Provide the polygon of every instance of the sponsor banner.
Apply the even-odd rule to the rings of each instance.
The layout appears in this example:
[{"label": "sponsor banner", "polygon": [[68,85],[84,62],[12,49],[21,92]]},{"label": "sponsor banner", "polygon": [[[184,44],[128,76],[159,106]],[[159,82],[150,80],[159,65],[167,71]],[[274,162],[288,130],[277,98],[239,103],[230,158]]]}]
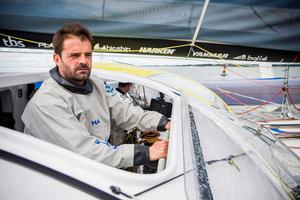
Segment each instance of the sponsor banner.
[{"label": "sponsor banner", "polygon": [[15,31],[1,30],[0,28],[0,47],[19,48],[29,48],[48,49],[52,49],[53,47],[51,43],[52,39],[52,34],[35,33],[29,32]]},{"label": "sponsor banner", "polygon": [[[103,37],[94,37],[94,52],[115,53],[142,54],[147,55],[152,55],[171,56],[214,59],[261,62],[300,62],[300,52],[277,50],[231,45],[197,42],[191,49],[190,42],[184,41],[153,39],[127,38]],[[26,32],[18,31],[0,30],[0,47],[19,48],[53,49],[52,38],[52,34]]]},{"label": "sponsor banner", "polygon": [[184,42],[173,41],[163,40],[145,39],[131,38],[118,38],[98,37],[94,37],[94,51],[99,52],[105,52],[128,53],[137,54],[154,55],[177,56],[186,56],[189,49],[188,43]]}]

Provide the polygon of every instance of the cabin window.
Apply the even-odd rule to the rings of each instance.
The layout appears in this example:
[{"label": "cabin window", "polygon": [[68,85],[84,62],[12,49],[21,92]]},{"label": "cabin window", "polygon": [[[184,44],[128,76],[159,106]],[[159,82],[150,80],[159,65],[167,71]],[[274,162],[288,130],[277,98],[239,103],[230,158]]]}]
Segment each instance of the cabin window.
[{"label": "cabin window", "polygon": [[11,91],[8,89],[6,89],[0,92],[0,126],[3,126],[9,128],[14,129],[15,121],[13,117],[12,97]]},{"label": "cabin window", "polygon": [[0,91],[0,126],[2,126],[13,129],[18,131],[23,132],[24,128],[24,125],[22,119],[21,121],[21,116],[29,100],[33,95],[36,90],[34,84],[32,83],[33,84],[28,84],[13,86],[5,88]]},{"label": "cabin window", "polygon": [[[2,89],[0,92],[0,125],[9,128],[22,132],[24,129],[24,125],[21,117],[28,102],[39,88],[40,83],[23,84]],[[133,84],[128,94],[129,100],[136,106],[140,106],[142,109],[147,110],[156,111],[171,119],[172,113],[173,99],[162,92],[155,89],[138,84]],[[122,131],[126,132],[125,143],[137,143],[150,146],[154,142],[162,138],[166,138],[167,132],[159,132],[155,131],[146,133],[136,129]],[[158,162],[151,162],[149,165],[140,167],[131,168],[126,170],[137,173],[151,174],[157,172]],[[119,82],[107,80],[105,80],[106,85],[105,92],[110,92],[118,87]],[[111,133],[110,142],[114,145],[124,144],[124,141],[117,141],[117,139],[113,138]],[[111,131],[116,131],[113,127]]]}]

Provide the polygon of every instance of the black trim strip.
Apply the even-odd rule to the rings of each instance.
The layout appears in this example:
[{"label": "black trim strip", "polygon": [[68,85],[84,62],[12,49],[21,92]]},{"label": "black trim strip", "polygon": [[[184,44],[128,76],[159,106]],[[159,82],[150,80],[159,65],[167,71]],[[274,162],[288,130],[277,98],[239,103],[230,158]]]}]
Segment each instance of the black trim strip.
[{"label": "black trim strip", "polygon": [[198,182],[198,187],[201,198],[201,199],[208,200],[213,200],[213,198],[209,182],[204,160],[201,145],[200,140],[193,113],[190,105],[188,106],[189,112],[191,129],[193,148],[195,156],[196,174],[197,174]]},{"label": "black trim strip", "polygon": [[23,166],[25,166],[34,170],[38,171],[42,173],[50,176],[65,183],[91,195],[95,197],[100,199],[111,200],[119,200],[119,199],[112,195],[92,186],[74,178],[57,171],[30,160],[27,159],[8,152],[3,150],[0,150],[0,158],[4,158],[5,160],[12,161]]}]

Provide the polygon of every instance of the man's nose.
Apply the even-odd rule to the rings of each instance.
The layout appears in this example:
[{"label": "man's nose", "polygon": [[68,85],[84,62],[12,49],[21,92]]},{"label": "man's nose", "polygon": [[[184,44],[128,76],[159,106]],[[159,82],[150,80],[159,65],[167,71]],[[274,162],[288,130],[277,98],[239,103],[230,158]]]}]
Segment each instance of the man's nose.
[{"label": "man's nose", "polygon": [[81,56],[79,58],[79,63],[83,63],[86,64],[88,62],[88,58],[84,55],[86,54],[81,54]]}]

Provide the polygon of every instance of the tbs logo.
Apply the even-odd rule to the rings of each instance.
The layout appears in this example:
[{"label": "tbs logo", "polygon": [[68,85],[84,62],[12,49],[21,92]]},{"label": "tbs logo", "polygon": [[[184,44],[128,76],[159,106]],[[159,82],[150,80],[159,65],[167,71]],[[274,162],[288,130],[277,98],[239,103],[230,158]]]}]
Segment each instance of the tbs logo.
[{"label": "tbs logo", "polygon": [[23,44],[23,41],[18,41],[13,39],[9,36],[8,35],[8,39],[6,39],[2,38],[3,42],[6,47],[23,47],[21,48],[25,47],[25,44]]}]

